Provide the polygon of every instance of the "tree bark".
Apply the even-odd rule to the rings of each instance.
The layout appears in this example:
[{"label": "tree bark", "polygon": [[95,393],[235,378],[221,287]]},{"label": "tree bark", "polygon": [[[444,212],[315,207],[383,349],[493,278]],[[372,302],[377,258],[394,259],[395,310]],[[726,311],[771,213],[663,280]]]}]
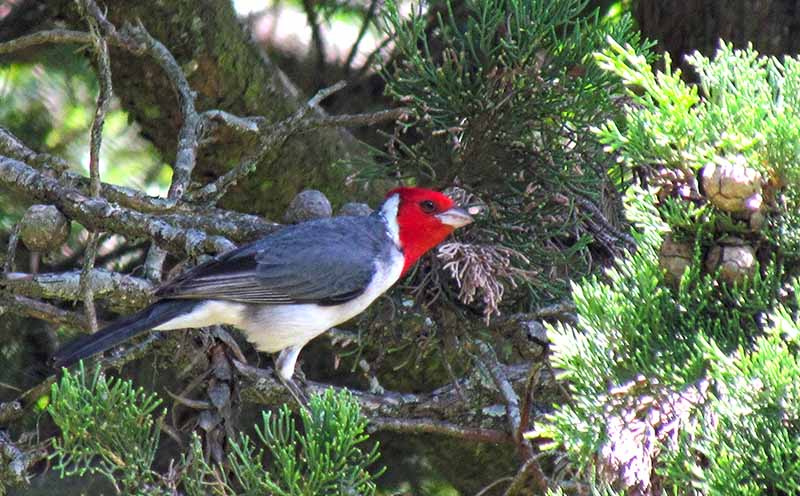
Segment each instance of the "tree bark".
[{"label": "tree bark", "polygon": [[[264,116],[270,124],[284,119],[305,104],[306,99],[251,39],[237,18],[230,1],[220,0],[172,0],[168,2],[140,2],[129,0],[119,0],[105,4],[108,19],[117,27],[141,21],[151,35],[167,47],[182,67],[191,87],[197,93],[196,106],[198,112],[213,108],[244,116],[253,115]],[[355,171],[337,163],[350,157],[364,146],[343,129],[331,128],[315,130],[289,139],[282,148],[264,158],[253,173],[230,190],[220,203],[222,207],[277,218],[296,193],[303,189],[313,188],[323,190],[335,205],[353,197],[353,192],[342,188],[346,177]],[[165,74],[152,60],[121,49],[111,49],[113,88],[125,108],[142,127],[142,134],[155,144],[166,162],[171,163],[175,156],[178,131],[183,121],[175,92]],[[243,137],[228,129],[214,129],[213,146],[201,147],[192,179],[205,183],[223,174],[254,152],[256,137]],[[85,30],[85,24],[77,15],[72,0],[49,1],[39,25],[31,25],[31,31],[64,19],[71,29]],[[35,9],[40,5],[30,1],[24,8]]]}]

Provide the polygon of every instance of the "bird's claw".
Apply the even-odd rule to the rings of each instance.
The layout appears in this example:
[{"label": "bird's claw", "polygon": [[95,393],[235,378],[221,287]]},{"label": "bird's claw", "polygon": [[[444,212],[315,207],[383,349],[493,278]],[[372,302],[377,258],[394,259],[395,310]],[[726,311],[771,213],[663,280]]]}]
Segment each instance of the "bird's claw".
[{"label": "bird's claw", "polygon": [[[309,399],[304,387],[301,387],[293,378],[287,379],[289,380],[283,379],[278,373],[278,377],[280,381],[289,392],[300,407],[309,410]],[[304,377],[301,382],[305,385]]]}]

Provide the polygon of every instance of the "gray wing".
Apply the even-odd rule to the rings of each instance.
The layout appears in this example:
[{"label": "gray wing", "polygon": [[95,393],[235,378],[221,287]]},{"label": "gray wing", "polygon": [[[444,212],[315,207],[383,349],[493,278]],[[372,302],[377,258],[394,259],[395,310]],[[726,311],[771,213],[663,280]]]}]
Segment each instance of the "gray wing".
[{"label": "gray wing", "polygon": [[258,304],[311,303],[330,305],[346,302],[362,294],[373,277],[376,260],[386,256],[386,235],[378,218],[371,217],[342,217],[317,221],[287,227],[257,242],[237,248],[191,270],[160,288],[155,295],[162,298],[215,299]]}]

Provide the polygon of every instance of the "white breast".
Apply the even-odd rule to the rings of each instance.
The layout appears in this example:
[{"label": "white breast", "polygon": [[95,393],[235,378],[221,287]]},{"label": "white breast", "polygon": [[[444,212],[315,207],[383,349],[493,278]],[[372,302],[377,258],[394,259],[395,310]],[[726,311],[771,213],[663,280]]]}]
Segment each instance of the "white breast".
[{"label": "white breast", "polygon": [[243,329],[248,338],[260,351],[276,352],[290,346],[302,345],[332,327],[349,320],[363,311],[378,297],[391,287],[400,277],[404,263],[404,259],[400,250],[394,249],[389,263],[381,264],[364,292],[356,298],[340,305],[323,306],[315,304],[295,304],[263,306],[254,311],[238,324],[234,324]]},{"label": "white breast", "polygon": [[396,220],[399,201],[399,195],[394,195],[385,201],[381,211],[385,220],[387,233],[394,243],[388,262],[378,262],[374,276],[360,296],[343,304],[327,306],[311,304],[257,305],[218,300],[209,300],[196,306],[191,313],[173,319],[155,328],[157,330],[166,330],[203,327],[216,324],[229,324],[243,330],[247,338],[258,350],[273,353],[291,346],[301,346],[330,328],[348,320],[362,312],[379,296],[391,287],[400,277],[404,263],[404,258],[399,248],[399,235]]}]

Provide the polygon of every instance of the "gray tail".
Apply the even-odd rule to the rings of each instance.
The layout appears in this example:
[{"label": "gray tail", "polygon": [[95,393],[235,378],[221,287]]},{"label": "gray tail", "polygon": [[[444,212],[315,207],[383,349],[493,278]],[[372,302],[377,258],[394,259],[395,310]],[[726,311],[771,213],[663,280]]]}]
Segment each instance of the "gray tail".
[{"label": "gray tail", "polygon": [[200,302],[196,300],[162,300],[134,314],[116,320],[96,333],[80,337],[58,350],[51,359],[52,366],[57,369],[70,366],[80,360],[105,351],[137,335],[160,325],[176,317],[190,312]]}]

